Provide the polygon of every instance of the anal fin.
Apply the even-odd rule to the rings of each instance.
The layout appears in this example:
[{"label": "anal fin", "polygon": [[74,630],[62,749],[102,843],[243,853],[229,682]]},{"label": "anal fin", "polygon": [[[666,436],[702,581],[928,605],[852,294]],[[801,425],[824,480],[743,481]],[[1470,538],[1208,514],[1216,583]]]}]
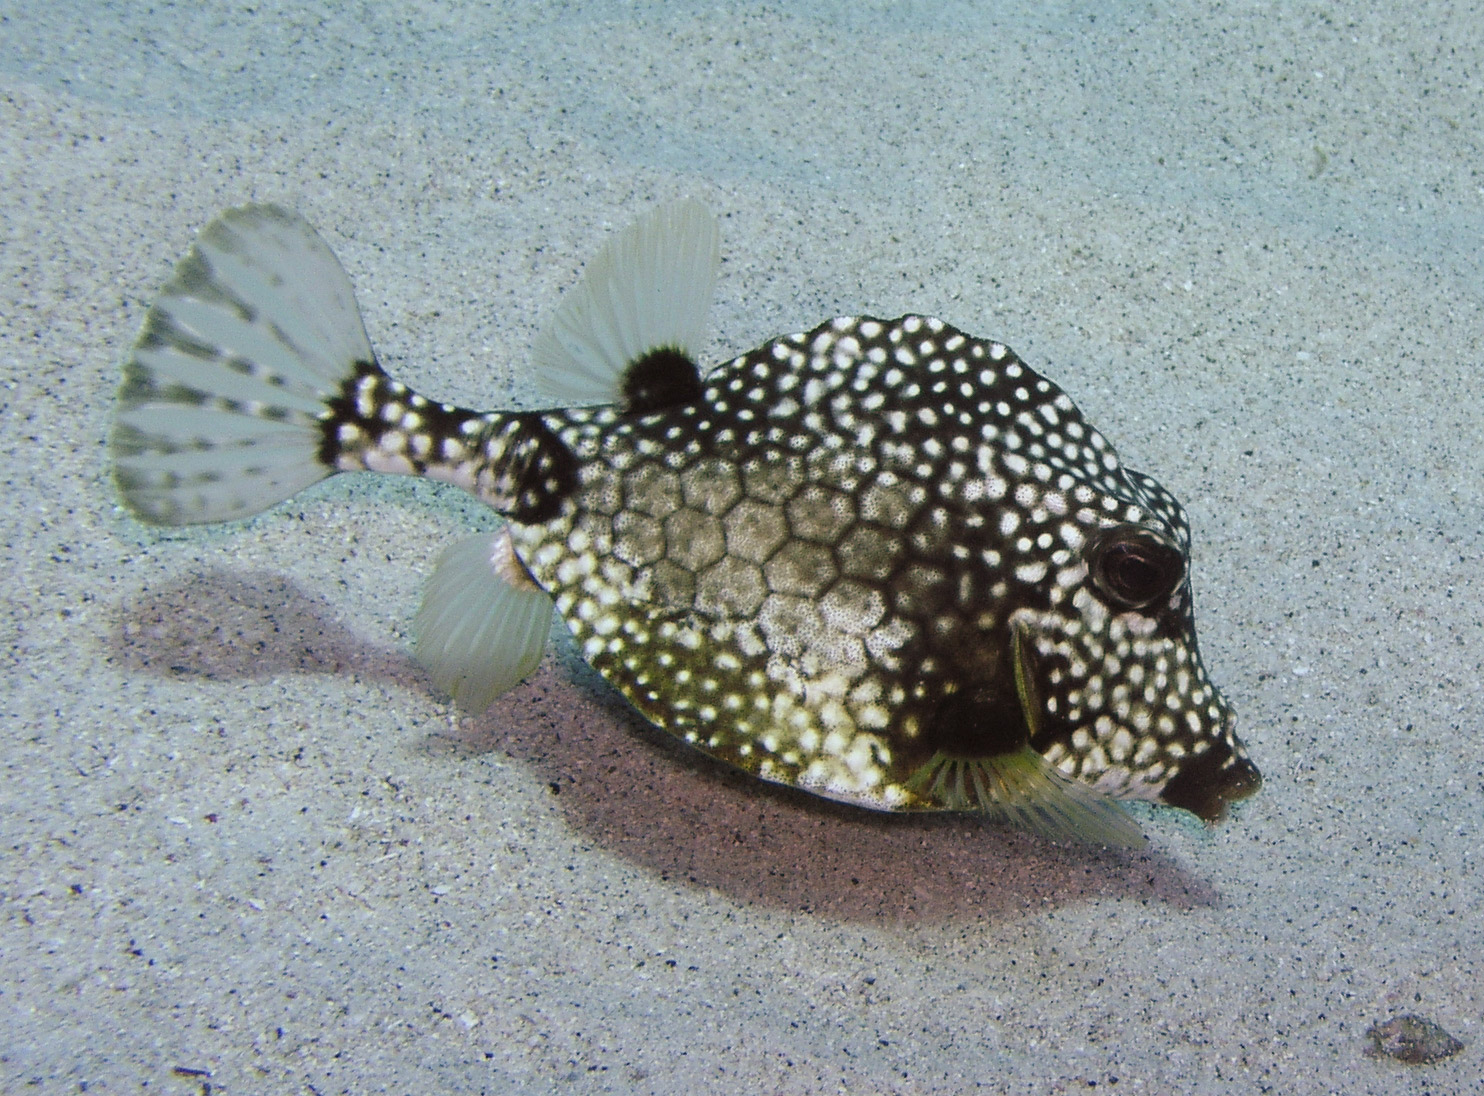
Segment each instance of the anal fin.
[{"label": "anal fin", "polygon": [[514,555],[507,527],[458,541],[442,554],[430,578],[425,597],[414,621],[417,655],[440,688],[447,690],[462,707],[480,711],[532,673],[539,664],[551,629],[553,605],[551,597],[530,579]]}]

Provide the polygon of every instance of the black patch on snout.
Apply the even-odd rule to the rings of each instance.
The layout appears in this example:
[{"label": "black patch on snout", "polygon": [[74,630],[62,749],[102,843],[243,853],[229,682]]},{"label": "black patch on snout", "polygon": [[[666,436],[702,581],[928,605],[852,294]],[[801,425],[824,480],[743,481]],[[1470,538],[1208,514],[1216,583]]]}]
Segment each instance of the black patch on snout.
[{"label": "black patch on snout", "polygon": [[1187,810],[1209,823],[1214,823],[1225,817],[1230,803],[1250,796],[1260,787],[1261,777],[1256,767],[1247,759],[1235,757],[1231,748],[1224,742],[1218,741],[1203,754],[1186,761],[1160,794],[1160,799],[1167,804]]}]

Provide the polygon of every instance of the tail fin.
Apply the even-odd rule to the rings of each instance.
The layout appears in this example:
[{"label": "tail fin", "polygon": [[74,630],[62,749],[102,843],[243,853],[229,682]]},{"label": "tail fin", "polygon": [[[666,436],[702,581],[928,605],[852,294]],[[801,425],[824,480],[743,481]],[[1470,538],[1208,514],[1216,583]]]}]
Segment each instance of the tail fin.
[{"label": "tail fin", "polygon": [[116,422],[109,445],[122,501],[141,521],[177,526],[253,516],[335,471],[322,457],[321,417],[347,380],[375,361],[348,278],[330,249],[303,218],[276,205],[251,205],[225,211],[205,227],[156,300],[125,363]]}]

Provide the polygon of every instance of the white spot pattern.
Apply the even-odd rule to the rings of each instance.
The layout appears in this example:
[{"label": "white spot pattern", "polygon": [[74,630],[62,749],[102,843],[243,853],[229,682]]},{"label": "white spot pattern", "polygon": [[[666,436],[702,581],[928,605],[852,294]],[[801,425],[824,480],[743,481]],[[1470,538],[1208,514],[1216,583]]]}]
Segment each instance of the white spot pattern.
[{"label": "white spot pattern", "polygon": [[[1227,710],[1196,658],[1184,579],[1152,617],[1113,611],[1080,554],[1102,531],[1127,523],[1186,553],[1189,533],[1180,505],[1151,478],[1124,470],[1102,435],[1086,426],[1070,400],[1000,344],[973,339],[932,318],[909,316],[896,321],[844,318],[766,345],[715,370],[697,401],[635,417],[600,408],[548,413],[545,420],[570,450],[583,456],[577,489],[553,521],[514,527],[513,544],[538,582],[551,591],[587,658],[655,722],[708,752],[762,776],[877,808],[933,807],[905,784],[936,734],[935,714],[945,699],[967,689],[1014,700],[1009,638],[1012,621],[1032,638],[1044,756],[1074,778],[1125,796],[1156,798],[1179,769],[1179,760],[1218,742],[1237,764],[1246,764]],[[1128,679],[1136,666],[1147,674],[1162,660],[1181,669],[1178,683],[1166,669],[1152,673],[1147,700]]]}]

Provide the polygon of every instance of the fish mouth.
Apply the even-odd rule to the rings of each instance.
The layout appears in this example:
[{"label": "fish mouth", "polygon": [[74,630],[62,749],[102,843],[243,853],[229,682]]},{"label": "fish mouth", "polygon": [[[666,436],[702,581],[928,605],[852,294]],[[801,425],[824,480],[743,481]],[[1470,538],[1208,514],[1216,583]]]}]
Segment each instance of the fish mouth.
[{"label": "fish mouth", "polygon": [[1209,824],[1221,822],[1228,816],[1230,805],[1254,795],[1262,785],[1261,774],[1239,745],[1235,732],[1236,714],[1228,710],[1223,721],[1221,736],[1204,753],[1187,759],[1158,796],[1162,802],[1189,811]]},{"label": "fish mouth", "polygon": [[[1260,772],[1248,758],[1236,735],[1236,713],[1226,710],[1218,732],[1203,753],[1188,755],[1158,795],[1158,801],[1193,813],[1207,823],[1215,824],[1226,819],[1231,805],[1255,794],[1263,784]],[[1043,702],[1036,686],[1036,659],[1029,621],[1011,620],[1011,652],[1017,698],[1030,746],[1043,755],[1056,741],[1069,740],[1074,728],[1064,725],[1046,726]]]}]

